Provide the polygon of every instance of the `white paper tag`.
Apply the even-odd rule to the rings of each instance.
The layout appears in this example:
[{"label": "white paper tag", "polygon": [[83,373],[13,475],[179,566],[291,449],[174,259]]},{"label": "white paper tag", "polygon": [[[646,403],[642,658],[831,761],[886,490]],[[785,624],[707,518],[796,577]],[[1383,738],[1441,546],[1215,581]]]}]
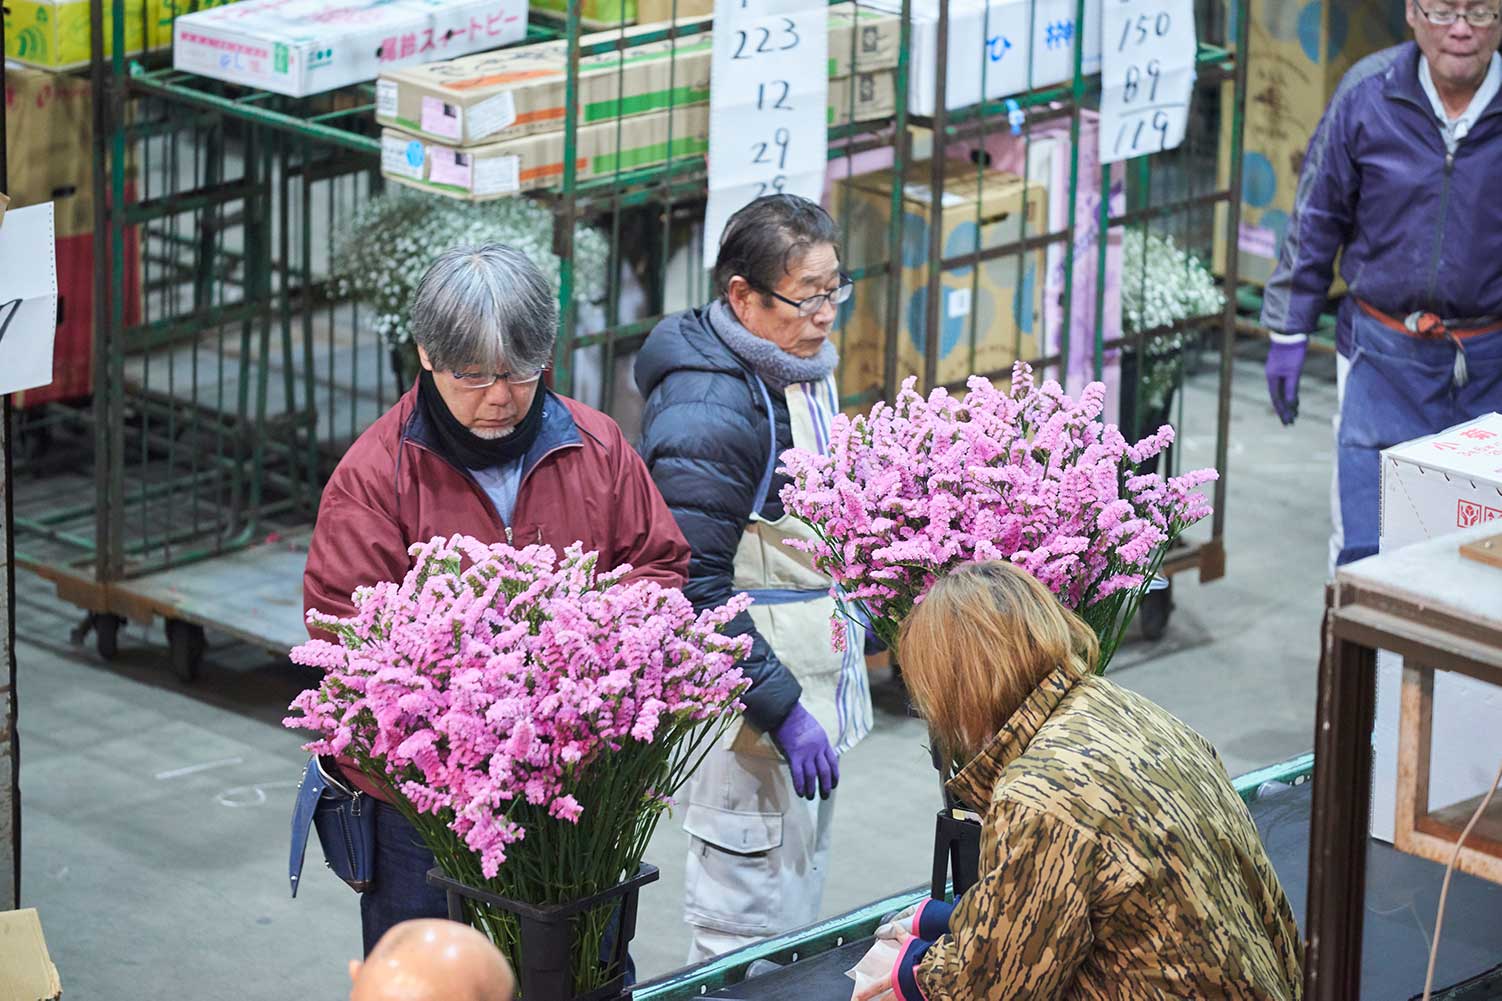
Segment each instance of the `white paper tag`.
[{"label": "white paper tag", "polygon": [[7,211],[0,233],[0,338],[0,395],[50,384],[54,370],[54,346],[58,312],[58,283],[53,203],[49,202]]},{"label": "white paper tag", "polygon": [[468,138],[472,141],[493,135],[511,126],[516,120],[515,101],[511,91],[503,91],[468,108],[469,123]]},{"label": "white paper tag", "polygon": [[382,173],[390,175],[422,180],[425,158],[425,148],[423,143],[400,136],[386,135],[382,137]]},{"label": "white paper tag", "polygon": [[1101,163],[1111,163],[1179,147],[1186,135],[1189,106],[1194,89],[1197,42],[1193,0],[1108,0],[1103,13],[1104,48],[1101,81],[1102,88],[1099,145]]},{"label": "white paper tag", "polygon": [[749,201],[770,193],[792,193],[816,201],[823,196],[827,166],[828,66],[828,5],[810,0],[715,0],[711,67],[708,198],[705,215],[704,264],[712,267],[718,250],[719,238],[729,217]]},{"label": "white paper tag", "polygon": [[398,113],[398,86],[395,81],[382,79],[377,81],[376,92],[376,112],[378,118],[395,120]]},{"label": "white paper tag", "polygon": [[512,193],[520,191],[520,157],[515,155],[482,158],[473,165],[473,190],[476,195]]},{"label": "white paper tag", "polygon": [[971,312],[972,291],[970,288],[949,289],[945,297],[947,318],[954,319],[966,316]]}]

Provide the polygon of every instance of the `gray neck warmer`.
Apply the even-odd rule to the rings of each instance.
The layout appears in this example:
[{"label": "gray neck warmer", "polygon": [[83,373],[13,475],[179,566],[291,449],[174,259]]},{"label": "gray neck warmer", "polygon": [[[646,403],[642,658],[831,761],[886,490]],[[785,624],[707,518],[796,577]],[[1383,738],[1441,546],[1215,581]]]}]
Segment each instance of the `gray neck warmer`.
[{"label": "gray neck warmer", "polygon": [[826,340],[818,354],[810,358],[802,358],[785,351],[770,341],[753,334],[740,323],[726,301],[721,297],[710,304],[706,313],[711,327],[730,349],[773,389],[781,392],[794,383],[818,381],[832,373],[839,361],[838,352],[832,341]]}]

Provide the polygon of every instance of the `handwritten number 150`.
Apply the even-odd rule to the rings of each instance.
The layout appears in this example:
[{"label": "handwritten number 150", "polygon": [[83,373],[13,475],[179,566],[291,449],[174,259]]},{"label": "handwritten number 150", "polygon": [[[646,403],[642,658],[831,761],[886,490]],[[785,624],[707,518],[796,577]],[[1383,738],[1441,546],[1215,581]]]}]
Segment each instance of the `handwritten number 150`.
[{"label": "handwritten number 150", "polygon": [[1124,25],[1122,35],[1118,45],[1118,51],[1123,51],[1136,33],[1135,43],[1139,45],[1147,41],[1150,36],[1163,37],[1167,35],[1172,23],[1171,15],[1164,11],[1153,15],[1146,13],[1139,14],[1136,18],[1128,18]]}]

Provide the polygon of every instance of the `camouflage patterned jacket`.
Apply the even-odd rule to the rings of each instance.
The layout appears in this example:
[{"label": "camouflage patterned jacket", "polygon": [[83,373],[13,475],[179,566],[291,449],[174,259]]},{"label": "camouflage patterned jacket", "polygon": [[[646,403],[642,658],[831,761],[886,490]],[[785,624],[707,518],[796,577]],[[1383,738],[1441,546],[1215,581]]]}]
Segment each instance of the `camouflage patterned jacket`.
[{"label": "camouflage patterned jacket", "polygon": [[980,880],[958,903],[946,934],[925,952],[915,971],[927,1001],[1001,1001],[1005,999],[1298,999],[1302,994],[1300,944],[1293,913],[1247,811],[1211,744],[1157,705],[1098,677],[1079,678],[1057,669],[1037,689],[977,757],[950,782],[950,792],[984,812]]}]

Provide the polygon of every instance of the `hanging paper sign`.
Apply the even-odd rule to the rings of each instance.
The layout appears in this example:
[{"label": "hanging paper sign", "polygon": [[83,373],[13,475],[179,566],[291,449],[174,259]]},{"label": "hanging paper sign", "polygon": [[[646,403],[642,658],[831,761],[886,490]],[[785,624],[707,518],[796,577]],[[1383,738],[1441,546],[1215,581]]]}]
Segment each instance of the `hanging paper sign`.
[{"label": "hanging paper sign", "polygon": [[704,264],[712,267],[717,255],[720,236],[729,217],[751,200],[766,194],[781,192],[797,194],[817,202],[822,198],[827,158],[828,6],[807,0],[715,0],[711,74],[708,202],[705,225]]},{"label": "hanging paper sign", "polygon": [[7,211],[0,226],[0,395],[47,385],[53,378],[53,345],[57,322],[58,291],[53,206],[51,202]]},{"label": "hanging paper sign", "polygon": [[1110,163],[1178,147],[1185,137],[1190,100],[1194,84],[1197,47],[1193,0],[1104,0],[1101,121],[1099,136],[1101,162]]}]

